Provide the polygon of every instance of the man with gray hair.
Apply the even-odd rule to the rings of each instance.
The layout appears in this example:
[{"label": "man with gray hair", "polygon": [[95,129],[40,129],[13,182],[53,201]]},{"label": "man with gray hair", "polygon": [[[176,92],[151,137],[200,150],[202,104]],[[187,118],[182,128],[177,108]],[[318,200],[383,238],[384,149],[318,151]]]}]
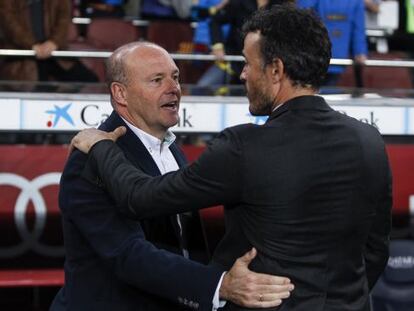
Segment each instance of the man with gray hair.
[{"label": "man with gray hair", "polygon": [[[209,311],[220,307],[223,299],[250,307],[259,306],[256,298],[259,294],[269,294],[272,298],[263,307],[278,306],[283,298],[288,297],[293,286],[287,278],[258,274],[248,270],[248,265],[255,255],[254,249],[236,261],[227,274],[219,265],[205,265],[186,259],[192,257],[191,239],[201,236],[198,213],[190,213],[153,218],[140,222],[126,219],[117,210],[117,205],[106,189],[85,167],[87,156],[76,150],[70,156],[63,173],[60,185],[59,204],[62,214],[66,253],[65,272],[65,284],[54,300],[50,310],[179,310],[184,307]],[[128,160],[153,177],[177,169],[185,164],[185,158],[174,142],[175,136],[169,129],[177,123],[181,94],[178,68],[168,53],[158,45],[146,42],[134,42],[118,48],[109,59],[107,65],[108,82],[114,111],[99,129],[110,132],[121,125],[127,127],[127,134],[117,141]],[[186,230],[191,222],[196,223],[190,233]]]}]

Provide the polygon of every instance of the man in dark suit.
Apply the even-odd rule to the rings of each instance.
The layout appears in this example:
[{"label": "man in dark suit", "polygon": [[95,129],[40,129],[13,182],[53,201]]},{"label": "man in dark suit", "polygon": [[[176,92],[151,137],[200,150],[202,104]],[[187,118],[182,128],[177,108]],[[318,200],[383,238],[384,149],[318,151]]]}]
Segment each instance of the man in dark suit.
[{"label": "man in dark suit", "polygon": [[[54,300],[50,310],[180,310],[184,307],[209,311],[220,306],[219,297],[236,301],[241,299],[248,305],[254,305],[257,289],[245,285],[249,280],[262,291],[262,285],[275,294],[273,305],[280,304],[278,295],[287,298],[290,285],[287,278],[276,278],[247,271],[247,265],[254,256],[254,251],[235,263],[235,267],[222,277],[224,269],[217,265],[206,266],[184,258],[192,256],[192,239],[201,246],[203,242],[198,213],[153,218],[140,222],[129,220],[121,216],[115,208],[116,204],[101,184],[85,167],[87,156],[76,150],[70,156],[63,173],[60,186],[59,203],[62,213],[66,253],[65,274],[65,284]],[[119,48],[109,59],[107,68],[111,99],[114,111],[100,128],[106,131],[111,131],[120,126],[127,126],[128,132],[117,144],[134,165],[153,177],[177,169],[185,163],[184,156],[174,142],[174,135],[167,129],[178,122],[178,110],[181,94],[178,78],[178,70],[173,60],[165,50],[155,44],[136,42]],[[207,249],[199,246],[198,255]],[[221,277],[225,283],[220,287]]]},{"label": "man in dark suit", "polygon": [[[199,159],[186,168],[159,178],[151,178],[130,165],[112,141],[125,130],[120,128],[110,134],[92,130],[79,133],[72,143],[86,153],[92,147],[87,165],[97,170],[102,181],[115,200],[128,208],[122,211],[131,217],[142,218],[199,208],[220,203],[225,204],[226,234],[213,255],[213,261],[229,267],[234,259],[253,246],[258,249],[258,255],[249,266],[255,271],[288,276],[296,286],[292,294],[277,310],[311,311],[369,311],[369,293],[387,262],[391,204],[391,188],[390,171],[383,141],[377,129],[333,110],[323,99],[315,94],[324,79],[329,64],[331,47],[325,26],[309,11],[286,6],[258,12],[244,25],[244,53],[246,61],[241,77],[245,81],[250,112],[255,115],[270,115],[263,126],[248,124],[225,129]],[[224,307],[235,311],[245,309],[229,303]],[[257,300],[266,302],[269,295],[258,295]]]}]

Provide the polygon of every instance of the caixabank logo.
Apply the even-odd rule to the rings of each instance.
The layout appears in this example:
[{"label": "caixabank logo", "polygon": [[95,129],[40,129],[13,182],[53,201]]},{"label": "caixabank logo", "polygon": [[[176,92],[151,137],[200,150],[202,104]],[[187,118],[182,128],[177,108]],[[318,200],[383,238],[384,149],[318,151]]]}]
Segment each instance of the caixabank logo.
[{"label": "caixabank logo", "polygon": [[72,105],[72,103],[68,103],[67,105],[61,106],[55,104],[53,109],[46,110],[45,113],[49,115],[49,117],[46,123],[47,128],[56,128],[56,127],[59,123],[60,122],[66,122],[71,125],[75,126],[73,119],[70,114],[69,111]]},{"label": "caixabank logo", "polygon": [[66,130],[78,130],[90,127],[98,127],[110,114],[112,110],[111,105],[107,102],[78,101],[74,102],[70,102],[48,105],[52,107],[44,111],[48,116],[46,123],[47,129]]},{"label": "caixabank logo", "polygon": [[108,116],[112,110],[110,103],[105,101],[86,101],[78,100],[74,101],[68,100],[24,100],[21,117],[22,129],[27,130],[69,131],[77,131],[89,127],[98,127]]},{"label": "caixabank logo", "polygon": [[77,110],[78,110],[75,103],[69,100],[61,100],[39,99],[34,100],[30,99],[22,100],[20,117],[21,127],[22,130],[38,130],[42,131],[46,130],[55,131],[76,131],[78,128],[78,123],[76,119]]}]

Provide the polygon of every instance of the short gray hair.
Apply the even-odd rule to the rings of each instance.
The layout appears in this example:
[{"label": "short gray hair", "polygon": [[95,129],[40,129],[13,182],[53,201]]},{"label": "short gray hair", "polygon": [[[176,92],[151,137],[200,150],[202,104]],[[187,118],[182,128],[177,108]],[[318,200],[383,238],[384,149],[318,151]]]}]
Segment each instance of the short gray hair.
[{"label": "short gray hair", "polygon": [[126,85],[130,82],[129,79],[128,69],[125,65],[125,59],[127,55],[138,47],[149,46],[157,47],[162,48],[158,45],[147,41],[136,41],[124,45],[115,50],[109,58],[105,61],[106,77],[106,82],[110,92],[111,96],[111,104],[113,105],[112,101],[111,84],[114,82],[118,82]]}]

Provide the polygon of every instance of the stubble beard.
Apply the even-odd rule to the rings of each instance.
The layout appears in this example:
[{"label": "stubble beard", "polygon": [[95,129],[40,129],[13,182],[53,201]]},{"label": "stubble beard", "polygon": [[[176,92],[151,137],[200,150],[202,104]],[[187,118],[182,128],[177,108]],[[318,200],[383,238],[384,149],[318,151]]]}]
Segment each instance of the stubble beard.
[{"label": "stubble beard", "polygon": [[251,92],[247,91],[247,96],[249,100],[249,109],[250,113],[254,116],[268,116],[272,112],[273,100],[272,98],[260,90],[256,87],[253,87]]}]

